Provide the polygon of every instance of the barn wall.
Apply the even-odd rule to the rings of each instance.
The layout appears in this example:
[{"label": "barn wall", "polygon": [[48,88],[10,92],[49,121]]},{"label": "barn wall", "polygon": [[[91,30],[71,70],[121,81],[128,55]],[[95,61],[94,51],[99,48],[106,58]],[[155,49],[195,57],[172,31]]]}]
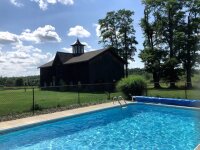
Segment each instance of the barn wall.
[{"label": "barn wall", "polygon": [[52,82],[52,77],[55,76],[55,71],[53,67],[47,67],[43,68],[40,68],[40,85],[41,87],[46,86],[51,86],[53,83],[52,84],[53,80]]},{"label": "barn wall", "polygon": [[70,84],[78,84],[80,82],[81,84],[85,84],[88,83],[89,77],[89,75],[88,62],[83,62],[81,63],[77,63],[66,65],[64,67],[63,80],[64,78],[65,83],[69,85]]},{"label": "barn wall", "polygon": [[124,65],[122,61],[121,61],[116,57],[109,51],[108,51],[104,53],[95,58],[89,62],[89,66],[90,72],[89,76],[90,78],[90,83],[111,83],[115,82],[119,80],[123,77],[124,77]]},{"label": "barn wall", "polygon": [[55,63],[53,67],[40,68],[40,84],[42,87],[45,86],[51,86],[64,85],[77,84],[80,82],[81,84],[85,84],[89,83],[89,67],[87,62],[83,62],[85,63],[79,63],[67,65],[56,65]]}]

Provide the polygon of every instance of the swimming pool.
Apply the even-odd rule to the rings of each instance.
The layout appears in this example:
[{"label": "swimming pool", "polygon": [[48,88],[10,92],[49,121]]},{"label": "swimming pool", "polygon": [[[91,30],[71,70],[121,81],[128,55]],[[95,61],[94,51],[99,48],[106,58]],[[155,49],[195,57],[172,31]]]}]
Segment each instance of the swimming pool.
[{"label": "swimming pool", "polygon": [[127,149],[146,150],[150,149],[171,150],[192,150],[200,143],[200,111],[196,109],[187,109],[172,107],[167,107],[159,105],[155,105],[140,103],[129,104],[126,108],[117,107],[69,118],[62,120],[41,125],[17,131],[1,135],[0,138],[0,150],[14,149],[18,150],[41,149],[55,149],[60,150],[65,149],[69,150],[78,149],[82,150],[85,149],[100,150],[109,149],[122,150]]}]

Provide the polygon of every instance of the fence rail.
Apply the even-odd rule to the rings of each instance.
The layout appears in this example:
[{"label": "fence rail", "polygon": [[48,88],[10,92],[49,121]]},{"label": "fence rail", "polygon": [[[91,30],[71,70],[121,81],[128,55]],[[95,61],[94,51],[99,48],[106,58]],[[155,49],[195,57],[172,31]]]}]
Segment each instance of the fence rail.
[{"label": "fence rail", "polygon": [[0,92],[0,121],[5,120],[5,118],[13,117],[20,117],[20,114],[34,115],[35,114],[47,112],[73,108],[82,106],[89,105],[106,102],[110,101],[111,97],[117,96],[122,94],[115,91],[115,84],[88,84],[86,85],[68,85],[62,86],[40,87],[1,87]]},{"label": "fence rail", "polygon": [[[14,117],[22,115],[28,113],[28,115],[32,115],[40,113],[45,113],[50,111],[54,111],[72,108],[93,104],[106,102],[111,101],[112,97],[122,95],[122,93],[115,90],[115,84],[111,83],[112,84],[108,83],[104,84],[96,84],[74,85],[57,86],[45,87],[6,87],[0,86],[0,121]],[[154,83],[148,83],[147,86],[146,91],[143,95],[149,96],[164,97],[194,99],[200,99],[200,88],[188,89],[185,83],[176,83],[177,87],[173,89],[169,89],[169,83],[164,82],[160,82],[161,89],[154,88]]]}]

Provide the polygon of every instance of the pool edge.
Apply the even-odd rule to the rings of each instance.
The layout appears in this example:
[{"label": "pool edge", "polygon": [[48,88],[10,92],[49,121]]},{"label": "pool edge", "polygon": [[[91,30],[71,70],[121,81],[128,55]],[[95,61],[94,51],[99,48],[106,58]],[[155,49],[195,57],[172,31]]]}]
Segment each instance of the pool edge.
[{"label": "pool edge", "polygon": [[[61,120],[79,116],[82,115],[83,115],[96,112],[103,111],[108,109],[120,107],[120,105],[116,102],[117,103],[109,102],[111,103],[107,103],[90,106],[80,108],[69,110],[58,112],[47,114],[40,115],[36,116],[30,117],[14,120],[2,122],[0,122],[0,128],[1,128],[1,124],[5,124],[7,123],[20,121],[23,120],[29,119],[29,120],[34,117],[35,118],[35,122],[25,123],[26,124],[21,123],[21,125],[17,125],[6,127],[3,125],[5,129],[0,129],[0,135],[1,135],[12,132],[25,129],[28,128],[54,122]],[[172,105],[157,103],[151,103],[132,101],[127,101],[127,105],[138,104],[143,104],[156,106],[167,107],[171,107],[183,109],[187,109],[200,110],[200,108],[183,106]],[[60,113],[61,114],[66,113],[64,116],[59,116],[52,118],[44,119],[46,118],[42,116],[49,116],[56,113]],[[81,112],[79,111],[75,113],[71,113],[74,111],[80,110],[81,109],[86,109]],[[102,108],[102,105],[105,105],[107,106],[104,106]],[[42,118],[41,120],[36,118]],[[68,111],[70,113],[67,113]],[[110,104],[108,105],[105,104]],[[100,105],[101,107],[99,107]]]},{"label": "pool edge", "polygon": [[[82,115],[91,113],[96,112],[102,111],[108,109],[117,107],[121,107],[120,106],[118,103],[108,102],[110,103],[105,103],[91,106],[83,107],[75,109],[68,110],[59,112],[56,112],[48,114],[44,114],[31,117],[23,118],[9,121],[1,122],[0,123],[0,128],[3,127],[3,129],[0,129],[0,135],[24,129],[29,128],[40,125],[48,123],[54,122],[65,119],[75,117]],[[52,118],[45,119],[45,116],[51,117],[49,116],[53,114],[62,114]],[[127,105],[137,103],[135,102],[127,101]],[[36,120],[34,121],[33,119],[30,123],[29,121],[33,118]],[[28,123],[24,123],[26,119],[27,121],[28,119]],[[18,125],[14,124],[19,121]],[[8,127],[6,127],[6,124],[8,124]],[[78,112],[75,111],[79,110],[78,111]],[[38,119],[39,118],[41,119]]]}]

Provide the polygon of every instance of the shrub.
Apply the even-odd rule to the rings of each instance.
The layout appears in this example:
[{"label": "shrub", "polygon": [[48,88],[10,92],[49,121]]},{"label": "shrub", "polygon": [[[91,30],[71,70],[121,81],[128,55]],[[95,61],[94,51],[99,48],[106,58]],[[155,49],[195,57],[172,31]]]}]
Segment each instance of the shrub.
[{"label": "shrub", "polygon": [[132,76],[134,75],[130,76],[126,78],[121,79],[117,84],[117,90],[121,91],[125,96],[126,98],[131,99],[131,96],[137,96],[135,95],[139,96],[144,94],[145,92],[146,87],[146,83],[144,79],[142,77],[138,76]]}]

